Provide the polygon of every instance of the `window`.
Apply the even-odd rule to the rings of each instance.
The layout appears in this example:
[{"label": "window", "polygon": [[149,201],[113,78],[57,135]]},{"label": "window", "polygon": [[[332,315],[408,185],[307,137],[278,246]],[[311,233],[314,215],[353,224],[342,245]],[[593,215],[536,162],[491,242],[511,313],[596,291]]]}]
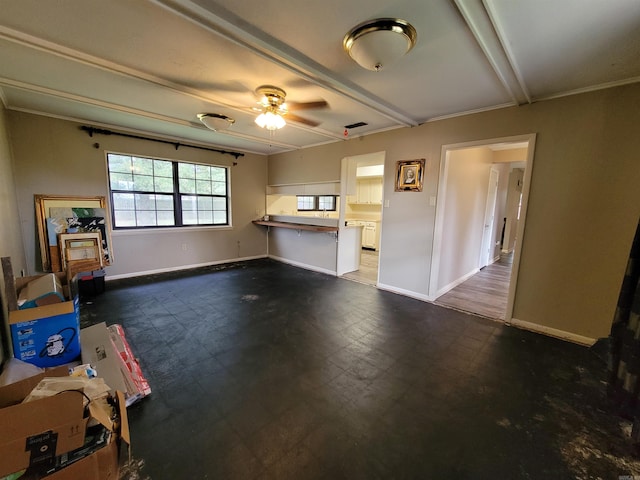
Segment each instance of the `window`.
[{"label": "window", "polygon": [[336,196],[318,196],[318,210],[322,210],[335,211],[336,209]]},{"label": "window", "polygon": [[300,211],[306,211],[315,210],[315,196],[297,196],[297,209]]},{"label": "window", "polygon": [[136,228],[205,225],[229,225],[228,210],[229,201],[228,190],[228,168],[109,153],[107,157],[113,221],[114,228]]},{"label": "window", "polygon": [[297,211],[336,211],[336,196],[332,195],[319,195],[314,196],[307,195],[303,196],[297,196]]}]

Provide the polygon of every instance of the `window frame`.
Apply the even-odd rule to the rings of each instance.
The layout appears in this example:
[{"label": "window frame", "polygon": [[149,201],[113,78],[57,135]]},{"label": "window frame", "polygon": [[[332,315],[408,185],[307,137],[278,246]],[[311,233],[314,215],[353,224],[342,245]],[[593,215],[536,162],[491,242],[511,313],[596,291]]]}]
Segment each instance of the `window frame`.
[{"label": "window frame", "polygon": [[[228,228],[232,226],[231,211],[231,170],[229,166],[173,159],[128,153],[107,151],[105,155],[106,170],[109,196],[111,224],[114,231],[128,231],[145,230],[195,228]],[[127,157],[144,159],[154,161],[170,162],[171,166],[173,192],[113,189],[111,175],[113,173],[110,169],[110,156],[122,156]],[[114,199],[114,193],[119,193],[135,195],[159,195],[171,197],[173,208],[173,225],[144,225],[116,226],[116,211]],[[183,164],[224,169],[224,180],[225,194],[208,194],[180,192],[180,180],[186,180],[180,177],[179,170],[179,164]],[[184,223],[183,201],[185,197],[202,197],[211,198],[214,205],[215,199],[224,198],[225,223]],[[212,205],[211,214],[214,221],[214,212],[223,210],[215,210]],[[155,188],[156,175],[152,175],[152,180]],[[213,187],[214,179],[209,179]],[[156,222],[158,209],[156,204]],[[134,213],[138,212],[134,205]]]},{"label": "window frame", "polygon": [[[328,211],[337,211],[337,201],[338,195],[296,195],[296,203],[297,211],[300,212]],[[299,209],[299,197],[313,198],[313,207],[308,209]],[[333,208],[329,209],[320,208],[320,197],[328,197],[332,198]]]}]

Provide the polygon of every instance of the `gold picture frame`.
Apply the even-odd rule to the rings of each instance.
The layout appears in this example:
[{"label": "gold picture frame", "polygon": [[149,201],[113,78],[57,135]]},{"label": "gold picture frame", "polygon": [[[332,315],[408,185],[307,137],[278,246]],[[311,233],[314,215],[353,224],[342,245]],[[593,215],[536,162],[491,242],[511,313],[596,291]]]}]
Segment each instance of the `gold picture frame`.
[{"label": "gold picture frame", "polygon": [[[35,194],[34,198],[36,218],[36,228],[38,236],[42,266],[42,270],[46,272],[53,271],[62,271],[60,254],[58,245],[51,245],[47,228],[47,219],[50,217],[50,208],[67,208],[74,209],[78,208],[89,209],[96,209],[94,208],[106,209],[106,200],[104,196],[97,196],[89,197],[81,196],[53,195]],[[104,217],[105,225],[105,238],[102,239],[108,248],[107,251],[103,251],[104,256],[103,265],[111,265],[113,258],[110,221],[108,213]]]},{"label": "gold picture frame", "polygon": [[396,181],[395,191],[397,192],[412,191],[421,192],[423,188],[423,177],[425,165],[425,159],[416,159],[418,160],[399,161],[397,162]]}]

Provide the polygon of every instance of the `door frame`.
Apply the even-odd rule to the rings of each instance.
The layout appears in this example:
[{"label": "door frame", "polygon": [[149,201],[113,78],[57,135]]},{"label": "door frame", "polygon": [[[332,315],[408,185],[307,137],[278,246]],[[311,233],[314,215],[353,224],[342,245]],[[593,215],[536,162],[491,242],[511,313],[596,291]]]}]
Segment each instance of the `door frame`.
[{"label": "door frame", "polygon": [[528,203],[532,175],[536,137],[536,133],[495,138],[452,144],[442,145],[439,177],[436,204],[436,211],[432,249],[428,299],[433,302],[439,295],[437,286],[440,268],[440,258],[442,246],[442,238],[444,222],[445,203],[450,151],[503,143],[527,143],[527,156],[524,174],[522,196],[521,217],[518,223],[516,235],[517,241],[515,246],[509,287],[507,308],[505,314],[505,323],[510,324],[513,317],[513,310],[522,250]]}]

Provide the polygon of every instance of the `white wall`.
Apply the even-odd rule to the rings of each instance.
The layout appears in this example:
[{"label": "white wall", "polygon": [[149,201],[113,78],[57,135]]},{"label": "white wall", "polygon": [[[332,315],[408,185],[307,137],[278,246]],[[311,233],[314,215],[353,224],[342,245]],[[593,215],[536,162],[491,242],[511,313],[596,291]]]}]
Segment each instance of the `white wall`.
[{"label": "white wall", "polygon": [[519,205],[523,187],[524,171],[522,168],[514,168],[509,174],[508,193],[506,207],[506,214],[507,220],[505,228],[505,235],[503,247],[503,251],[511,253],[515,246],[517,229],[519,221],[518,216]]},{"label": "white wall", "polygon": [[285,262],[325,273],[336,275],[337,269],[337,245],[334,233],[320,232],[272,227],[269,232],[269,255]]},{"label": "white wall", "polygon": [[[497,259],[501,253],[501,245],[500,245],[502,234],[503,225],[505,224],[504,219],[507,215],[506,211],[508,188],[508,184],[510,169],[510,164],[506,163],[494,163],[492,168],[498,171],[499,175],[495,214],[493,259]],[[496,158],[495,151],[493,156],[494,162]]]},{"label": "white wall", "polygon": [[439,272],[437,290],[439,291],[459,279],[477,271],[482,242],[482,236],[490,170],[493,162],[493,155],[488,146],[468,149],[456,150],[449,152],[447,182],[446,182],[444,218]]},{"label": "white wall", "polygon": [[266,157],[250,153],[236,160],[233,156],[181,146],[178,151],[171,145],[111,135],[90,137],[78,127],[82,124],[18,112],[9,112],[9,125],[15,161],[15,181],[20,215],[24,221],[24,241],[29,272],[33,273],[41,269],[34,220],[34,194],[57,194],[83,196],[108,196],[105,151],[119,152],[230,167],[233,226],[226,228],[193,228],[129,231],[114,231],[112,236],[114,263],[107,270],[107,279],[262,256],[267,254],[265,229],[250,222],[265,214]]}]

